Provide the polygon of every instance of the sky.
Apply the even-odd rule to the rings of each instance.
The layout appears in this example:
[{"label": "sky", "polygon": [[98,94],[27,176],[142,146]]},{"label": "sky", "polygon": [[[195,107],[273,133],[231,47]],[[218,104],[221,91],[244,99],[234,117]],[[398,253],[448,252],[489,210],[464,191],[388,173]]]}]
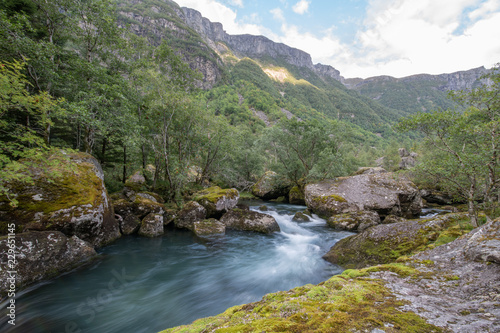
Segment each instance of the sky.
[{"label": "sky", "polygon": [[347,78],[387,75],[399,77],[423,73],[434,74],[449,73],[483,66],[490,68],[500,62],[500,0],[251,0],[174,0],[178,5],[195,9],[213,22],[221,22],[228,34],[244,34],[263,35],[270,39],[302,50],[310,54],[314,63],[330,65],[337,69]]}]

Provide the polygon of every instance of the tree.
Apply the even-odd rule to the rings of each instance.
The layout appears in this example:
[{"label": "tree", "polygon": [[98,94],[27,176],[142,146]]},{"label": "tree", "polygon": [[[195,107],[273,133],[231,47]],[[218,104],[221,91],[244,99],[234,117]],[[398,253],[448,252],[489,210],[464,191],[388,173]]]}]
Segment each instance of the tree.
[{"label": "tree", "polygon": [[[4,184],[14,180],[25,182],[30,182],[29,176],[21,172],[26,165],[19,163],[19,159],[30,159],[41,158],[42,153],[48,149],[45,140],[31,126],[29,119],[37,120],[42,126],[47,120],[44,115],[50,110],[56,109],[61,101],[55,100],[45,93],[30,95],[26,88],[30,84],[22,73],[24,65],[17,62],[10,63],[0,63],[0,186],[0,195],[6,196],[12,205],[16,205],[16,199],[9,196],[9,190]],[[25,124],[20,121],[16,117],[21,112],[27,116]]]},{"label": "tree", "polygon": [[332,121],[326,121],[321,123],[315,120],[305,121],[300,121],[295,118],[280,121],[275,127],[268,128],[263,138],[263,140],[275,162],[272,167],[279,174],[284,176],[301,188],[304,186],[305,182],[311,179],[320,179],[337,176],[341,173],[344,167],[340,150],[341,146],[339,137],[339,129],[336,122]]}]

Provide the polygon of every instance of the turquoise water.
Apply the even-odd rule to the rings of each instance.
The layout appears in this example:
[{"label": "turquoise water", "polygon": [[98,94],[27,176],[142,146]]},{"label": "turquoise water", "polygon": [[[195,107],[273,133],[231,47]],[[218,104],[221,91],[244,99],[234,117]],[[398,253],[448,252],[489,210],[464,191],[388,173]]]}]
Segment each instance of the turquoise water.
[{"label": "turquoise water", "polygon": [[[227,231],[225,236],[206,239],[198,238],[188,231],[168,229],[163,237],[151,239],[132,236],[125,237],[100,250],[100,258],[92,264],[20,293],[16,301],[16,326],[7,325],[5,317],[0,319],[0,332],[70,332],[74,333],[95,332],[156,332],[171,327],[190,323],[196,319],[217,314],[234,305],[258,301],[267,293],[283,290],[310,283],[316,284],[343,270],[339,267],[328,263],[321,258],[337,240],[352,234],[347,232],[337,232],[327,227],[324,220],[315,217],[312,222],[298,223],[291,221],[294,213],[306,209],[301,206],[265,203],[272,210],[265,212],[275,217],[282,231],[269,235],[247,232]],[[251,208],[257,211],[258,205]]]}]

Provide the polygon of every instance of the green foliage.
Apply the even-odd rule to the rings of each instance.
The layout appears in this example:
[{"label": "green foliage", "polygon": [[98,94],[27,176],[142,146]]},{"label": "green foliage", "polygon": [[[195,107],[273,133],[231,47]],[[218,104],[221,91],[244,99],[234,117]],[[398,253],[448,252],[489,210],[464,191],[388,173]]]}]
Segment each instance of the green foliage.
[{"label": "green foliage", "polygon": [[267,129],[262,140],[265,147],[270,150],[275,162],[271,166],[277,173],[287,178],[301,188],[304,184],[307,179],[322,179],[328,177],[332,177],[342,173],[344,167],[339,148],[340,144],[340,130],[337,123],[332,121],[324,123],[316,121],[299,121],[295,118],[282,120],[275,126]]},{"label": "green foliage", "polygon": [[426,175],[434,178],[436,184],[451,193],[455,193],[468,202],[469,214],[473,225],[477,227],[477,203],[483,200],[492,204],[497,201],[500,181],[496,175],[500,172],[498,157],[500,144],[499,125],[500,115],[498,106],[500,105],[500,74],[497,67],[487,77],[489,84],[480,87],[467,92],[461,92],[454,94],[455,99],[468,109],[463,113],[450,110],[427,113],[418,113],[401,121],[398,126],[402,130],[418,130],[426,136],[425,147],[427,153],[418,170]]}]

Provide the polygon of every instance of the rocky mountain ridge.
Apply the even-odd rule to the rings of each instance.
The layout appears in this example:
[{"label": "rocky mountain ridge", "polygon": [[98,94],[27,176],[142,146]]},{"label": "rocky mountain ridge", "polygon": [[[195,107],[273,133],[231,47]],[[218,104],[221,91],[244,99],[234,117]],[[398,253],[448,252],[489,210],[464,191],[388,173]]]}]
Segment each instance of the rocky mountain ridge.
[{"label": "rocky mountain ridge", "polygon": [[179,15],[187,25],[199,33],[206,43],[216,50],[223,51],[225,45],[237,56],[241,58],[244,57],[255,58],[270,57],[276,59],[281,59],[290,64],[299,67],[304,67],[313,71],[321,77],[329,77],[341,82],[344,80],[339,71],[329,65],[317,64],[313,64],[311,56],[306,52],[289,46],[282,43],[277,43],[264,36],[258,36],[246,34],[240,35],[231,35],[226,33],[221,23],[214,23],[202,16],[200,12],[190,8],[182,7],[182,14]]},{"label": "rocky mountain ridge", "polygon": [[354,89],[358,89],[365,85],[391,82],[392,83],[409,83],[417,81],[426,81],[439,83],[438,89],[442,91],[455,90],[467,90],[475,87],[481,83],[480,77],[490,72],[483,66],[468,70],[436,75],[426,74],[418,74],[400,78],[396,78],[391,76],[376,76],[365,79],[357,78],[351,78],[345,79],[343,83],[347,88]]}]

